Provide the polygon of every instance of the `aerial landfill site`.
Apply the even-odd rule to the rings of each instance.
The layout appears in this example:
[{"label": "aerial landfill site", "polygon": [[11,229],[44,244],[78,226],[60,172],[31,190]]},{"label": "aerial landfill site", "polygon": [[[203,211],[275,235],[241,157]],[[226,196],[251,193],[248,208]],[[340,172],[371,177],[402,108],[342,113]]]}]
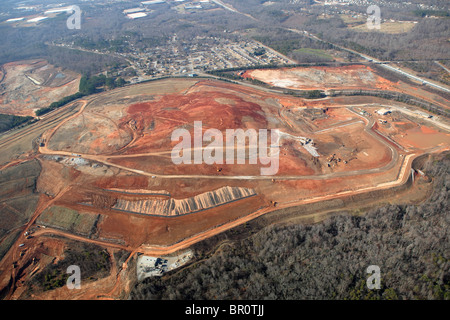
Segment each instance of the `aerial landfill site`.
[{"label": "aerial landfill site", "polygon": [[[169,1],[117,2],[108,14],[126,29],[123,36],[109,31],[110,24],[100,25],[99,36],[86,32],[96,23],[94,15],[83,13],[82,27],[57,37],[50,32],[38,55],[9,55],[7,60],[0,49],[0,295],[3,300],[52,300],[127,299],[138,296],[136,288],[153,288],[141,294],[147,298],[163,297],[164,288],[171,288],[184,280],[204,294],[215,283],[191,279],[204,268],[211,267],[211,273],[236,287],[225,292],[245,298],[250,290],[248,279],[266,289],[263,273],[273,265],[286,263],[277,257],[264,265],[264,253],[278,250],[268,241],[257,240],[284,227],[318,225],[341,214],[361,218],[370,209],[392,204],[426,204],[439,177],[428,174],[427,168],[448,157],[450,146],[449,93],[427,84],[429,77],[420,82],[381,69],[385,61],[376,61],[356,52],[356,41],[350,50],[318,40],[306,32],[297,32],[311,48],[289,49],[296,41],[276,39],[309,17],[304,9],[291,14],[277,2],[265,1],[261,13],[273,8],[266,21],[281,19],[279,30],[260,34],[258,20],[238,1]],[[13,32],[63,24],[73,10],[64,6],[32,5],[24,2],[13,7],[0,26]],[[326,237],[337,236],[338,230],[310,235],[307,226],[297,233],[285,231],[286,245],[302,240],[287,254],[296,265],[274,273],[281,277],[298,269],[309,270],[313,256],[296,256],[302,242],[313,241],[318,249]],[[348,13],[355,1],[341,1],[326,6],[318,0],[306,6],[321,18],[307,27],[332,21],[324,7],[340,6],[339,14],[355,25],[356,13]],[[177,26],[155,35],[140,36],[140,22],[158,18]],[[181,41],[188,31],[215,49],[202,54],[200,42],[189,45]],[[69,51],[85,63],[76,72],[55,61],[69,61]],[[218,55],[223,69],[209,67],[204,57]],[[258,273],[253,276],[240,261],[257,261]],[[82,1],[79,6],[98,9],[99,19],[104,19],[102,7]],[[248,242],[260,251],[237,255]],[[435,255],[433,264],[443,266],[449,258]],[[168,296],[178,298],[184,294],[181,285]],[[70,270],[80,270],[82,278],[71,278]],[[217,26],[210,34],[202,29],[210,23]],[[448,60],[441,59],[440,77]],[[143,50],[147,44],[158,54]],[[314,53],[322,59],[310,62]],[[287,9],[295,2],[283,1]],[[236,253],[234,259],[218,262]],[[218,289],[211,297],[222,297]],[[446,82],[438,84],[448,90]],[[35,20],[41,15],[49,18]]]}]

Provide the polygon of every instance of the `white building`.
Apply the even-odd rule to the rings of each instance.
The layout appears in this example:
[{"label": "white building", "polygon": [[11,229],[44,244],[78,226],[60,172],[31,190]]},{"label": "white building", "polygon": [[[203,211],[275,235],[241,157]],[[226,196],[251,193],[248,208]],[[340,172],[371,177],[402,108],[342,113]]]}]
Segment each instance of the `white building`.
[{"label": "white building", "polygon": [[392,111],[387,109],[379,109],[381,110],[377,110],[377,113],[380,115],[386,115],[392,113]]}]

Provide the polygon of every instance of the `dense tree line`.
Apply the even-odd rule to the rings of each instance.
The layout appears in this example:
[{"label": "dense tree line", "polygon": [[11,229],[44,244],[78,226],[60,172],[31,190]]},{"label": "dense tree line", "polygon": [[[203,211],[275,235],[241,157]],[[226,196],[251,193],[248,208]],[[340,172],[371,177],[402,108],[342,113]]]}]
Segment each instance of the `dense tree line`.
[{"label": "dense tree line", "polygon": [[95,93],[100,87],[105,87],[109,89],[113,89],[117,87],[121,87],[125,85],[125,80],[119,76],[118,78],[112,77],[108,77],[103,74],[96,76],[83,76],[80,81],[79,90],[82,94],[87,95]]},{"label": "dense tree line", "polygon": [[34,118],[29,116],[25,117],[12,115],[4,114],[0,114],[0,133],[3,132],[7,131],[15,127],[25,124],[29,122]]},{"label": "dense tree line", "polygon": [[[294,52],[299,49],[306,48],[324,50],[333,49],[333,45],[322,42],[315,41],[309,38],[293,32],[286,31],[285,29],[277,28],[263,28],[257,33],[259,34],[253,36],[254,39],[270,47],[283,54],[294,58]],[[299,62],[316,62],[314,61],[307,61],[299,60]],[[320,57],[316,55],[316,58],[319,59]]]},{"label": "dense tree line", "polygon": [[[427,201],[419,205],[388,205],[371,210],[363,216],[343,215],[335,216],[320,224],[308,225],[269,226],[251,237],[223,247],[205,261],[197,263],[176,273],[158,278],[149,278],[138,284],[131,293],[131,299],[363,299],[450,299],[450,243],[449,239],[450,211],[448,198],[450,185],[450,155],[432,162],[425,170],[434,181],[434,191]],[[369,275],[366,271],[369,265],[379,265],[381,273],[381,289],[371,291],[366,285]]]},{"label": "dense tree line", "polygon": [[284,93],[287,94],[307,99],[318,99],[326,97],[326,93],[320,90],[296,90],[284,89]]}]

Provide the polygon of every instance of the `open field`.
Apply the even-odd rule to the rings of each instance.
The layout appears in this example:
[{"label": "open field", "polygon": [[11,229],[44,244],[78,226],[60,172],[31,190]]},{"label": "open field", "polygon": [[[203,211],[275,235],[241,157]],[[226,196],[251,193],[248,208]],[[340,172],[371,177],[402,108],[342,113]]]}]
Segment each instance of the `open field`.
[{"label": "open field", "polygon": [[[64,253],[64,243],[70,239],[106,248],[112,263],[111,274],[90,283],[76,298],[104,298],[119,297],[129,280],[136,253],[157,257],[183,250],[198,242],[273,212],[280,218],[286,209],[286,217],[314,219],[314,214],[341,208],[347,203],[369,199],[373,203],[415,187],[414,178],[420,176],[412,168],[414,160],[424,154],[450,150],[450,133],[447,120],[442,117],[429,118],[404,104],[373,97],[350,96],[308,100],[254,87],[215,80],[214,79],[168,79],[128,86],[88,97],[56,112],[33,127],[4,137],[3,144],[9,148],[28,135],[30,139],[42,135],[28,155],[40,162],[40,173],[33,185],[33,193],[40,196],[29,221],[6,240],[13,244],[0,264],[0,283],[4,295],[10,298],[28,297],[26,288],[34,273],[39,274],[51,260],[43,255],[59,258]],[[249,161],[248,146],[236,146],[241,163],[185,164],[174,165],[171,152],[179,141],[171,139],[173,131],[184,128],[191,139],[198,128],[193,125],[195,121],[202,121],[201,134],[213,128],[225,135],[227,129],[279,130],[279,167],[274,175],[261,175],[261,169],[269,167],[259,159],[255,164]],[[323,80],[331,88],[383,88],[388,82],[365,67],[350,67],[331,71],[318,68],[299,69],[297,75],[308,72],[315,77],[298,80],[297,87],[319,88]],[[191,142],[184,152],[205,155],[209,140],[196,144]],[[63,287],[51,291],[40,293],[40,297],[67,297],[69,293]],[[265,81],[278,81],[285,70],[268,70]],[[39,251],[42,266],[29,267]],[[127,252],[126,257],[117,262],[113,256],[119,252]],[[220,147],[225,154],[234,147]],[[33,238],[27,239],[24,232],[32,232]],[[20,242],[26,245],[21,250],[17,246]],[[13,261],[20,268],[11,268]],[[15,162],[2,167],[15,166]],[[296,214],[289,212],[296,207]]]}]

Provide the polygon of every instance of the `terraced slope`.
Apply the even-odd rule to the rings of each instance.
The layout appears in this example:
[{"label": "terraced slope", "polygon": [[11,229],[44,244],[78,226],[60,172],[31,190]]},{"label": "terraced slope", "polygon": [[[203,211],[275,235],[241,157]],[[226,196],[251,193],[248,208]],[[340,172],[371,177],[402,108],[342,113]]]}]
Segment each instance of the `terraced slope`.
[{"label": "terraced slope", "polygon": [[213,208],[228,203],[256,195],[255,191],[247,188],[231,187],[225,187],[198,195],[193,197],[182,199],[154,200],[156,199],[140,200],[132,200],[118,199],[113,208],[118,210],[136,213],[163,216],[178,216]]}]

